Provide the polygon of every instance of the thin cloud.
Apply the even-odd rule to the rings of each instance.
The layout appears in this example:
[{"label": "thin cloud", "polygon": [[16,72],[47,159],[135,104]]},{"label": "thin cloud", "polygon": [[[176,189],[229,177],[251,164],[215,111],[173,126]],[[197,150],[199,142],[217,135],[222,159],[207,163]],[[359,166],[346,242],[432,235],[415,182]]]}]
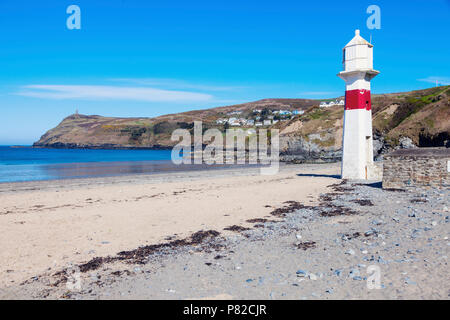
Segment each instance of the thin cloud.
[{"label": "thin cloud", "polygon": [[146,86],[161,86],[166,88],[177,89],[184,89],[206,91],[231,91],[245,88],[244,87],[236,86],[223,86],[207,85],[187,82],[182,80],[172,79],[145,78],[115,78],[109,80],[112,81],[126,83],[137,85]]},{"label": "thin cloud", "polygon": [[434,76],[428,76],[430,77],[419,79],[417,80],[419,81],[426,82],[435,84],[436,82],[441,85],[450,85],[450,77]]},{"label": "thin cloud", "polygon": [[133,87],[108,86],[92,85],[28,85],[23,87],[21,91],[15,94],[23,96],[48,99],[58,99],[56,100],[69,99],[98,100],[128,100],[150,102],[198,102],[213,101],[213,96],[209,94],[183,91],[167,90],[153,88]]},{"label": "thin cloud", "polygon": [[322,97],[326,96],[339,95],[339,92],[327,91],[307,91],[305,92],[300,92],[299,95],[305,97]]}]

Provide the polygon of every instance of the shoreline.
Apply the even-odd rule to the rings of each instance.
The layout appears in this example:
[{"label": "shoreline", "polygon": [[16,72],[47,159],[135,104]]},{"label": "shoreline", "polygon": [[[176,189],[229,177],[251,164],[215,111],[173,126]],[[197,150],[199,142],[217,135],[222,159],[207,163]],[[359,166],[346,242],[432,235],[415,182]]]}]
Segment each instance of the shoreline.
[{"label": "shoreline", "polygon": [[[0,181],[0,193],[3,185],[11,186],[23,184],[29,184],[51,182],[57,183],[64,181],[70,181],[98,179],[130,178],[134,177],[173,174],[185,172],[205,172],[215,170],[251,169],[263,167],[262,165],[240,164],[206,165],[208,164],[187,164],[176,165],[170,160],[138,160],[134,161],[98,161],[69,163],[50,163],[46,164],[32,165],[34,167],[40,167],[55,170],[56,172],[63,171],[64,176],[57,178],[43,178],[26,180],[6,181]],[[71,169],[79,176],[70,176],[69,174]],[[95,173],[90,173],[93,169]],[[112,172],[107,174],[108,170]],[[134,174],[132,172],[137,170]]]},{"label": "shoreline", "polygon": [[36,145],[34,144],[28,147],[38,149],[42,148],[47,149],[76,149],[81,150],[85,149],[90,150],[171,150],[174,148],[171,146],[167,146],[159,145],[143,147],[133,146],[126,146],[104,145],[80,145],[75,144],[71,143],[69,144],[45,145]]}]

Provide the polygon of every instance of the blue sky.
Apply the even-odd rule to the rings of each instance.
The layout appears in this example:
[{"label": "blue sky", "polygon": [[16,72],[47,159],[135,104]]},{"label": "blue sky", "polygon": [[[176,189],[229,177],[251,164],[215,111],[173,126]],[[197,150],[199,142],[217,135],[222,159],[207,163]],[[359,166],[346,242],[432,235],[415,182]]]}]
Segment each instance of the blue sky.
[{"label": "blue sky", "polygon": [[[377,93],[405,91],[433,86],[436,78],[443,84],[450,84],[450,23],[450,4],[449,0],[369,1],[286,1],[244,0],[211,1],[65,0],[44,1],[0,0],[0,144],[30,144],[78,108],[80,113],[110,116],[152,116],[250,101],[266,98],[325,98],[343,95],[345,83],[336,76],[341,67],[341,48],[353,37],[355,29],[360,29],[362,36],[374,44],[374,67],[382,72],[372,82],[372,92]],[[81,8],[81,30],[70,30],[66,28],[67,7],[74,4]],[[381,10],[381,30],[369,30],[366,25],[368,5],[377,4]]]}]

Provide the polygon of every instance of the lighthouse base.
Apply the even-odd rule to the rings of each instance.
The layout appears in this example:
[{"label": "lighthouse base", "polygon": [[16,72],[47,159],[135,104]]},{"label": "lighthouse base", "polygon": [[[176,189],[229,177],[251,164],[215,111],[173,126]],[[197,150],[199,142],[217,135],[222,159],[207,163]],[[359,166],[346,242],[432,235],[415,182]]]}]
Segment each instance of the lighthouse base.
[{"label": "lighthouse base", "polygon": [[376,167],[373,162],[373,148],[372,133],[371,110],[361,109],[347,109],[344,113],[343,147],[342,166],[341,175],[342,179],[372,180],[380,178],[381,170]]}]

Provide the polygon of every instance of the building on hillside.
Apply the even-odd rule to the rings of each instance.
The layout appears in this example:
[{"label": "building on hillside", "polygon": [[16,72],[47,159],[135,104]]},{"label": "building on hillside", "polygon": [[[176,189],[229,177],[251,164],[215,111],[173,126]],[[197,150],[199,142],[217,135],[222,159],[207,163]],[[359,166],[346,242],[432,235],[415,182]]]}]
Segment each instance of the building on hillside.
[{"label": "building on hillside", "polygon": [[228,119],[228,123],[232,126],[240,126],[241,124],[239,120],[240,119],[238,119],[234,117]]},{"label": "building on hillside", "polygon": [[270,120],[264,120],[263,125],[266,126],[270,126],[272,123],[272,121]]},{"label": "building on hillside", "polygon": [[330,101],[327,103],[326,101],[322,101],[319,106],[322,107],[331,107],[337,105],[342,106],[346,105],[345,104],[344,100],[336,100],[334,101]]}]

